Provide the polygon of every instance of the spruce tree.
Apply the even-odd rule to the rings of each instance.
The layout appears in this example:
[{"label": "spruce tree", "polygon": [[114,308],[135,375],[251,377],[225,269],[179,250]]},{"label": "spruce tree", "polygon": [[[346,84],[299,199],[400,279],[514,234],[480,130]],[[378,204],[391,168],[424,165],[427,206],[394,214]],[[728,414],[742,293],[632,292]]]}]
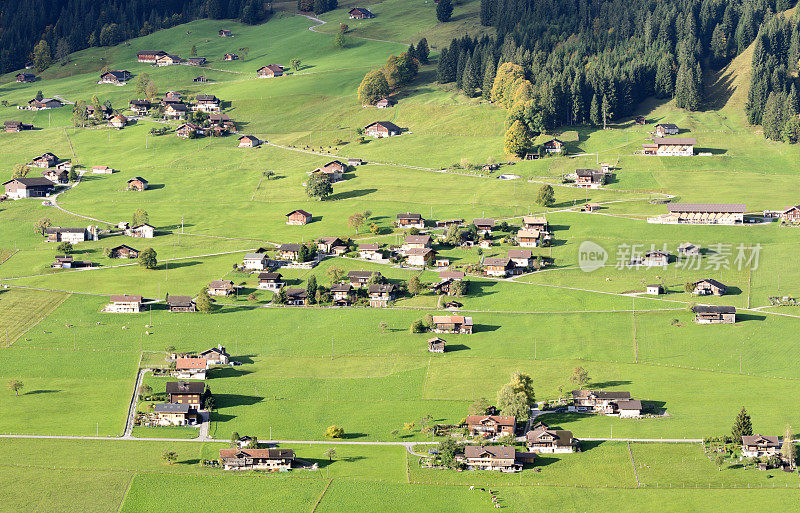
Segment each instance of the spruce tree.
[{"label": "spruce tree", "polygon": [[426,38],[422,38],[419,42],[416,49],[416,56],[418,60],[419,60],[421,64],[428,64],[429,60],[429,49],[428,44]]},{"label": "spruce tree", "polygon": [[573,81],[570,90],[572,113],[572,123],[574,124],[581,123],[585,117],[584,112],[583,93],[582,93],[579,80],[577,78]]},{"label": "spruce tree", "polygon": [[444,47],[440,53],[439,58],[437,64],[437,82],[441,83],[441,84],[449,82],[448,77],[448,70],[449,48]]},{"label": "spruce tree", "polygon": [[481,0],[480,7],[480,21],[481,25],[486,26],[491,26],[493,21],[494,13],[494,0]]},{"label": "spruce tree", "polygon": [[785,121],[783,115],[781,95],[771,91],[768,97],[762,116],[762,126],[765,137],[772,140],[781,140],[782,136],[782,132],[785,126]]},{"label": "spruce tree", "polygon": [[481,85],[481,81],[478,72],[475,68],[473,63],[473,59],[469,58],[467,61],[464,68],[461,87],[464,94],[469,97],[474,97],[476,94],[478,89]]},{"label": "spruce tree", "polygon": [[731,432],[732,438],[735,443],[739,443],[742,436],[751,436],[753,433],[751,419],[745,408],[743,407],[737,416]]},{"label": "spruce tree", "polygon": [[483,77],[481,89],[482,89],[482,98],[485,100],[489,100],[491,97],[491,92],[495,77],[496,69],[494,59],[487,59],[485,60]]},{"label": "spruce tree", "polygon": [[672,60],[670,56],[664,56],[658,61],[655,78],[655,94],[657,98],[672,98],[674,91],[674,81],[672,65]]},{"label": "spruce tree", "polygon": [[456,69],[455,79],[456,83],[456,87],[460,89],[462,88],[464,71],[467,61],[469,61],[469,55],[464,49],[459,53]]},{"label": "spruce tree", "polygon": [[437,4],[436,9],[437,20],[440,22],[446,22],[450,21],[453,11],[453,6],[451,0],[440,0]]},{"label": "spruce tree", "polygon": [[600,100],[598,98],[597,94],[594,94],[591,101],[590,108],[590,120],[593,125],[597,126],[602,123]]},{"label": "spruce tree", "polygon": [[307,300],[309,304],[315,304],[316,300],[317,282],[315,276],[312,274],[307,281],[307,286],[306,290],[307,294]]}]

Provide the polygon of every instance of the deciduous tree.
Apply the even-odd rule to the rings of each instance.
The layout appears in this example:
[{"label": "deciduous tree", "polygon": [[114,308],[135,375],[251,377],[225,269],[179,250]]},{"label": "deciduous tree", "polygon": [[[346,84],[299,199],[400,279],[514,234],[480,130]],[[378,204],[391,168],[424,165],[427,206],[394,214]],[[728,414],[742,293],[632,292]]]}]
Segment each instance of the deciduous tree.
[{"label": "deciduous tree", "polygon": [[329,178],[325,175],[321,173],[313,173],[308,179],[306,185],[306,192],[308,196],[319,200],[323,200],[330,196],[333,192],[333,188]]},{"label": "deciduous tree", "polygon": [[158,264],[157,259],[157,253],[152,247],[148,247],[140,253],[138,259],[139,265],[147,269],[151,270],[156,269]]},{"label": "deciduous tree", "polygon": [[24,386],[23,382],[19,380],[15,379],[14,379],[7,381],[7,385],[8,389],[15,393],[17,397],[19,396],[19,392]]}]

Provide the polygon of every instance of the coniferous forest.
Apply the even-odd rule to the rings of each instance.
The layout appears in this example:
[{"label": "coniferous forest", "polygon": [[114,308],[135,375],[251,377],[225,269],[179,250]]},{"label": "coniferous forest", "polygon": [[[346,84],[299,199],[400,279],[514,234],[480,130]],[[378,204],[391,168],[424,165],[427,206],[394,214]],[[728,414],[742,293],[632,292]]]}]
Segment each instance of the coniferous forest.
[{"label": "coniferous forest", "polygon": [[249,24],[259,23],[270,15],[269,4],[261,0],[7,0],[0,3],[0,73],[22,68],[27,62],[38,61],[37,67],[66,59],[69,53],[89,47],[115,45],[125,40],[200,18],[226,19],[233,18]]},{"label": "coniferous forest", "polygon": [[[525,116],[546,128],[564,125],[589,123],[600,125],[631,114],[638,103],[648,96],[674,100],[677,107],[695,111],[703,107],[703,70],[721,68],[758,38],[763,49],[757,53],[762,70],[752,77],[760,83],[757,96],[752,98],[753,122],[770,96],[791,95],[793,90],[788,72],[796,68],[799,41],[795,23],[773,14],[792,7],[788,0],[481,0],[480,19],[482,25],[496,27],[496,37],[454,39],[442,52],[438,63],[437,80],[442,83],[453,83],[466,94],[494,100],[492,91],[498,69],[504,62],[519,65],[522,75],[514,94],[537,114]],[[504,105],[512,111],[516,102],[506,92]]]}]

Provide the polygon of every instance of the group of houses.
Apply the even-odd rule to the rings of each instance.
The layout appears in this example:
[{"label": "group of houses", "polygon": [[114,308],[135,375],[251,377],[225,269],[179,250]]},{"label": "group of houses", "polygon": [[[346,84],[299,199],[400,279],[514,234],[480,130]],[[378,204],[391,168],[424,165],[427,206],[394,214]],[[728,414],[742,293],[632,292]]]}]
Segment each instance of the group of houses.
[{"label": "group of houses", "polygon": [[182,64],[186,62],[184,59],[179,56],[162,51],[139,51],[137,54],[137,59],[139,63],[148,63],[157,66],[164,66]]},{"label": "group of houses", "polygon": [[687,203],[668,203],[668,214],[647,218],[648,223],[671,224],[720,225],[739,225],[744,223],[744,216],[747,211],[745,204]]},{"label": "group of houses", "polygon": [[27,106],[28,110],[36,111],[53,109],[62,107],[64,103],[61,99],[52,97],[41,98],[41,99],[36,98],[29,100]]}]

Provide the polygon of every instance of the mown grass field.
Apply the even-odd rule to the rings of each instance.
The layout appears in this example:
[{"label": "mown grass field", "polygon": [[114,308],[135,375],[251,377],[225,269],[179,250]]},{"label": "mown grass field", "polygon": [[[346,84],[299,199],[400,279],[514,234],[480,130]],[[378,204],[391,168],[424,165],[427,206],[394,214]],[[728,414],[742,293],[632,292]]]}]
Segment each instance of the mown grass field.
[{"label": "mown grass field", "polygon": [[[216,397],[210,435],[225,442],[233,431],[265,439],[320,439],[328,425],[342,425],[348,441],[427,441],[429,435],[402,427],[429,415],[439,423],[459,423],[473,400],[493,397],[515,370],[532,375],[537,400],[552,400],[573,389],[568,379],[576,365],[587,369],[593,388],[628,391],[661,417],[636,420],[553,413],[541,419],[583,437],[696,438],[727,433],[740,407],[749,409],[756,432],[773,435],[800,423],[797,411],[785,405],[798,391],[798,313],[793,307],[767,308],[769,296],[800,295],[800,273],[793,263],[798,232],[774,224],[734,227],[656,225],[644,221],[667,210],[653,200],[672,194],[678,202],[745,202],[750,213],[797,203],[794,173],[800,154],[796,146],[765,142],[731,107],[687,114],[668,103],[644,102],[645,127],[622,120],[609,129],[566,127],[551,134],[566,140],[570,156],[520,162],[489,175],[454,168],[461,162],[503,161],[504,110],[434,83],[435,61],[398,95],[396,107],[383,111],[360,106],[355,91],[364,74],[425,36],[435,53],[454,36],[479,33],[477,0],[457,4],[452,23],[436,23],[434,2],[367,1],[375,20],[347,20],[351,0],[323,16],[324,26],[292,14],[293,2],[260,27],[201,19],[116,46],[79,51],[66,66],[53,65],[36,84],[16,84],[10,74],[0,78],[0,118],[35,123],[37,131],[0,135],[0,179],[10,178],[13,165],[49,150],[82,166],[110,165],[114,175],[85,175],[80,184],[57,198],[63,211],[34,200],[3,202],[0,211],[0,313],[0,380],[24,382],[19,398],[7,389],[0,403],[0,433],[120,436],[139,364],[163,366],[165,347],[194,352],[223,343],[242,366],[211,369],[207,383]],[[696,445],[588,443],[581,454],[543,457],[520,475],[424,470],[402,447],[337,445],[333,462],[324,456],[330,445],[294,445],[297,456],[321,468],[278,475],[225,474],[198,466],[228,444],[181,441],[196,429],[136,428],[134,437],[175,437],[174,441],[11,440],[0,443],[0,484],[8,493],[0,511],[172,511],[164,495],[201,496],[203,509],[314,511],[484,511],[492,506],[486,493],[468,491],[469,484],[500,489],[500,503],[509,510],[638,511],[656,505],[665,511],[797,509],[795,475],[716,467]],[[429,219],[491,217],[518,226],[526,213],[547,213],[555,243],[532,253],[554,259],[547,270],[508,280],[473,277],[462,311],[475,319],[475,334],[446,336],[448,353],[433,356],[426,351],[427,334],[409,334],[411,322],[437,310],[438,296],[403,297],[392,309],[263,308],[272,295],[258,290],[256,303],[247,300],[257,278],[231,269],[250,249],[335,235],[363,242],[400,243],[405,234],[391,227],[397,212],[418,212]],[[98,71],[105,65],[151,75],[161,91],[217,94],[242,133],[253,133],[271,143],[252,150],[236,148],[236,136],[194,140],[148,135],[155,122],[143,119],[121,131],[72,129],[70,107],[40,113],[16,109],[40,91],[73,101],[96,96],[122,110],[135,95],[134,80],[122,87],[96,85]],[[48,217],[54,226],[112,225],[130,219],[135,209],[144,207],[160,234],[149,241],[116,235],[76,246],[75,256],[101,266],[87,272],[49,269],[57,250],[32,229],[37,218]],[[238,296],[219,300],[215,314],[173,314],[159,302],[137,315],[102,314],[108,294],[140,294],[160,302],[167,293],[193,295],[211,280],[225,278],[244,285]],[[711,156],[657,158],[634,155],[657,122],[675,122]],[[329,268],[379,270],[394,283],[418,275],[424,283],[437,281],[436,273],[339,258],[324,260],[316,269],[281,271],[292,286],[304,287],[311,275],[327,286]],[[675,248],[688,240],[708,250],[695,269],[674,261],[662,269],[626,269],[627,249]],[[334,158],[361,157],[369,163],[348,173],[327,201],[309,200],[302,187],[308,172]],[[561,187],[561,175],[603,162],[616,165],[616,179],[603,191]],[[138,49],[161,49],[187,57],[192,44],[210,63],[204,70],[186,66],[158,68],[134,62]],[[740,322],[724,326],[696,326],[687,307],[696,302],[737,306]],[[434,247],[458,269],[507,252],[499,233],[490,249]],[[121,244],[157,250],[160,265],[154,271],[103,256],[103,249]],[[375,120],[389,120],[409,130],[399,137],[357,143],[357,129]],[[589,239],[608,251],[606,266],[588,274],[578,268],[579,245]],[[712,277],[731,287],[726,297],[696,298],[684,292],[684,283]],[[296,58],[303,64],[280,79],[256,80],[256,68]],[[367,209],[384,234],[356,233],[346,219]],[[734,261],[738,245],[759,246],[759,263],[742,269]],[[542,182],[556,185],[556,205],[544,209],[534,203]],[[308,226],[286,226],[285,214],[300,207],[314,214]],[[341,21],[350,25],[346,49],[335,50],[331,40]],[[126,180],[143,175],[152,185],[143,193],[124,192]],[[669,293],[658,297],[633,296],[652,283],[663,283]],[[604,203],[597,215],[577,212],[586,201]],[[722,246],[732,249],[728,265],[713,265]],[[178,452],[178,463],[167,466],[160,458],[165,449]],[[144,380],[159,392],[167,379],[149,376]],[[215,36],[221,24],[235,32],[233,40]],[[239,52],[239,61],[221,61],[224,52]],[[517,173],[519,180],[496,180],[498,173]],[[200,73],[212,80],[202,86],[191,81]]]}]

